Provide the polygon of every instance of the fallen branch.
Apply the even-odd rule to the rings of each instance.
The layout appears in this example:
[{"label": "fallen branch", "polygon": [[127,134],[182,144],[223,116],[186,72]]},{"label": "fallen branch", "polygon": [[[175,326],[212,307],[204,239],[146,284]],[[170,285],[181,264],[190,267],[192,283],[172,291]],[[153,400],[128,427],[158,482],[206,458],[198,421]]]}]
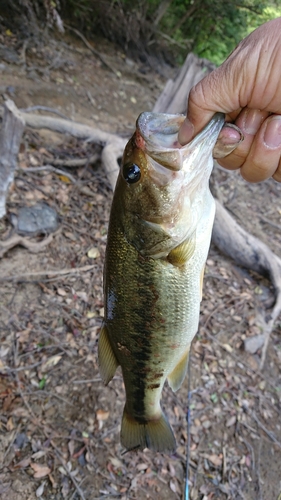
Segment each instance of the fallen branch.
[{"label": "fallen branch", "polygon": [[39,105],[34,105],[36,106],[31,106],[27,108],[24,108],[20,109],[20,112],[29,113],[33,111],[37,111],[37,110],[41,111],[45,111],[51,113],[56,114],[62,118],[72,121],[72,120],[62,113],[56,109],[45,106]]},{"label": "fallen branch", "polygon": [[9,186],[12,182],[14,178],[14,174],[17,164],[17,156],[19,151],[20,143],[25,124],[24,119],[12,100],[8,100],[4,103],[3,122],[0,137],[0,218],[6,214],[6,199],[8,192]]},{"label": "fallen branch", "polygon": [[38,167],[29,167],[26,169],[18,169],[16,170],[29,174],[27,173],[33,172],[50,171],[60,175],[62,175],[66,177],[74,184],[77,182],[75,178],[70,174],[60,169],[56,168],[51,165],[46,164],[46,165]]}]

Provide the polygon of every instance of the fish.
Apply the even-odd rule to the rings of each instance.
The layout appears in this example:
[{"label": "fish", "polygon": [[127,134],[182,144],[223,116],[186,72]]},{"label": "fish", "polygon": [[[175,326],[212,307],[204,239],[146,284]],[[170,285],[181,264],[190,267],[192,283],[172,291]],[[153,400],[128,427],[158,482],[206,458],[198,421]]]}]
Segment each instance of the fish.
[{"label": "fish", "polygon": [[121,366],[126,395],[120,434],[122,446],[127,450],[142,450],[147,447],[156,452],[175,452],[176,442],[173,431],[161,407],[161,395],[166,380],[173,391],[178,391],[187,373],[190,345],[198,329],[204,270],[209,248],[215,212],[215,202],[209,188],[209,180],[213,166],[212,152],[224,122],[224,115],[218,112],[202,131],[187,145],[181,146],[178,141],[178,131],[185,116],[143,112],[136,121],[136,131],[126,145],[114,193],[109,222],[104,271],[104,299],[105,315],[99,337],[98,354],[100,372],[103,383],[108,384],[115,374],[117,367]]}]

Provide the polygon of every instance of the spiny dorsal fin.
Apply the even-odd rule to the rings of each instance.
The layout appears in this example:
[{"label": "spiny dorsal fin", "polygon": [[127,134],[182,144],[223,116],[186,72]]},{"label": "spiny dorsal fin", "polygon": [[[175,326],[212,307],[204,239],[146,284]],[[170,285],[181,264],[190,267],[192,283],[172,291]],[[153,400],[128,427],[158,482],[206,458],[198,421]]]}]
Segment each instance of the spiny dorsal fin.
[{"label": "spiny dorsal fin", "polygon": [[98,348],[98,356],[100,372],[101,377],[105,385],[107,385],[113,377],[117,368],[119,364],[113,351],[110,343],[107,329],[105,324],[103,324],[99,337]]},{"label": "spiny dorsal fin", "polygon": [[191,258],[194,253],[196,245],[196,236],[195,232],[194,232],[191,237],[186,240],[172,250],[171,251],[168,256],[167,259],[170,263],[174,265],[179,267],[183,265]]},{"label": "spiny dorsal fin", "polygon": [[184,354],[179,362],[173,370],[168,376],[167,378],[170,386],[174,392],[178,390],[182,383],[186,375],[187,371],[190,347],[188,347],[188,348]]}]

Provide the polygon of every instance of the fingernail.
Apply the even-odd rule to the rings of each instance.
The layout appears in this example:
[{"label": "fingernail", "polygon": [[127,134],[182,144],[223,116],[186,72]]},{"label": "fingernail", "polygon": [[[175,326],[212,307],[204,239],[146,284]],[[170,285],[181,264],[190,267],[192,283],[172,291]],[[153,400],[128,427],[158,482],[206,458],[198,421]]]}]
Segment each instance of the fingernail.
[{"label": "fingernail", "polygon": [[266,123],[266,126],[264,134],[264,142],[266,146],[272,149],[275,149],[281,146],[281,115],[277,115],[273,117],[268,119]]},{"label": "fingernail", "polygon": [[192,123],[186,118],[182,124],[179,130],[178,137],[178,139],[181,145],[185,145],[186,144],[192,139],[194,132],[194,127]]},{"label": "fingernail", "polygon": [[242,127],[244,131],[245,132],[250,135],[255,135],[257,132],[260,126],[261,122],[261,112],[258,110],[246,109],[244,112],[245,114],[243,118],[243,127]]},{"label": "fingernail", "polygon": [[233,124],[225,123],[225,124],[222,129],[220,135],[218,139],[221,143],[221,144],[230,145],[236,144],[237,146],[244,138],[242,131],[236,126]]}]

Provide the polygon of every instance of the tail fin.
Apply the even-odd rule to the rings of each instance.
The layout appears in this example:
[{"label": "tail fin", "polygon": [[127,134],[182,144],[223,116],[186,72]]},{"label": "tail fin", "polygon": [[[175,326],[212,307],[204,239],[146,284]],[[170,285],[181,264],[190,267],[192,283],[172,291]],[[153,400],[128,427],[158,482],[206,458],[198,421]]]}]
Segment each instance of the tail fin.
[{"label": "tail fin", "polygon": [[142,450],[145,448],[149,448],[154,451],[159,452],[174,452],[176,447],[176,441],[172,430],[163,412],[159,419],[147,421],[146,423],[140,423],[128,414],[125,407],[121,427],[121,443],[128,451],[136,449]]}]

